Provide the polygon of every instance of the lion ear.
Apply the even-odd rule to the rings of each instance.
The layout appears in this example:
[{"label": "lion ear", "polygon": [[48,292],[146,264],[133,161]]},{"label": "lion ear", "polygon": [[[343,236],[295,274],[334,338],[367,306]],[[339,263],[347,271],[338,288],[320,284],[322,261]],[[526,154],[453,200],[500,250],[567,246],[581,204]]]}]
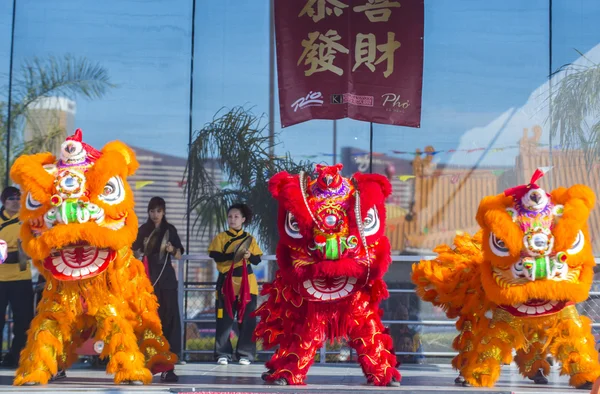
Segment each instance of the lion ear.
[{"label": "lion ear", "polygon": [[294,182],[296,177],[292,175],[285,171],[282,171],[272,176],[269,180],[268,184],[268,188],[273,197],[277,199],[285,188],[288,185]]},{"label": "lion ear", "polygon": [[54,164],[56,160],[52,154],[48,153],[39,153],[32,155],[22,155],[16,159],[10,170],[10,177],[17,185],[25,186],[31,183],[35,183],[45,188],[51,188],[54,182],[54,176],[50,174],[50,170],[46,170],[44,166]]},{"label": "lion ear", "polygon": [[596,200],[596,196],[592,189],[587,186],[583,185],[573,185],[567,189],[563,187],[558,188],[551,192],[553,202],[555,203],[564,205],[571,200],[580,200],[583,205],[590,211],[594,208]]},{"label": "lion ear", "polygon": [[103,153],[110,152],[115,152],[119,154],[124,160],[126,164],[127,168],[127,176],[133,175],[138,168],[139,164],[136,158],[135,152],[131,148],[125,144],[119,141],[111,141],[104,146],[102,150]]},{"label": "lion ear", "polygon": [[383,197],[383,199],[387,198],[392,192],[392,188],[391,184],[388,179],[384,176],[379,174],[366,174],[358,172],[353,175],[354,179],[358,182],[359,188],[362,193],[366,192],[368,190],[372,195],[377,188]]},{"label": "lion ear", "polygon": [[512,197],[501,194],[490,196],[484,197],[480,202],[476,216],[476,220],[481,228],[490,228],[491,224],[490,221],[496,221],[489,217],[497,214],[512,223],[512,219],[505,209],[509,208],[513,205],[513,201]]}]

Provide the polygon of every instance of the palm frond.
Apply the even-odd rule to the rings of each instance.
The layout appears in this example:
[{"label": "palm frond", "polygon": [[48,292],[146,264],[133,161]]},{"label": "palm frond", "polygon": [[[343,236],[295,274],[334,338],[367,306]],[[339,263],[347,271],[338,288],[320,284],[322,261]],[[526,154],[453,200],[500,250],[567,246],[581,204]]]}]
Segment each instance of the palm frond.
[{"label": "palm frond", "polygon": [[70,98],[81,96],[92,99],[100,98],[111,88],[116,86],[110,82],[107,70],[99,64],[91,62],[85,58],[78,58],[68,54],[61,58],[51,57],[45,59],[35,58],[25,61],[21,68],[20,76],[15,81],[14,85],[19,104],[19,113],[25,110],[28,106],[41,98],[51,96],[64,96]]},{"label": "palm frond", "polygon": [[585,151],[586,162],[590,165],[598,158],[600,137],[597,128],[600,117],[600,65],[594,64],[588,66],[578,65],[571,65],[561,68],[560,72],[564,72],[565,76],[559,81],[551,98],[550,114],[551,118],[551,131],[552,137],[557,137],[562,149],[568,151],[577,151],[581,150]]},{"label": "palm frond", "polygon": [[31,136],[28,140],[21,143],[15,150],[16,157],[17,157],[23,154],[31,154],[48,151],[53,152],[57,152],[60,145],[66,138],[66,130],[57,124],[55,124],[43,132],[38,132]]},{"label": "palm frond", "polygon": [[[24,61],[17,76],[13,79],[13,100],[11,106],[11,117],[10,121],[11,137],[11,160],[23,153],[33,153],[45,150],[53,150],[64,136],[67,131],[58,126],[58,119],[55,124],[51,122],[45,123],[37,132],[30,112],[33,108],[33,104],[44,98],[60,96],[69,98],[82,97],[91,99],[100,98],[111,88],[116,86],[110,82],[107,70],[97,63],[91,62],[85,58],[79,58],[69,55],[61,57],[35,58]],[[0,101],[0,139],[6,147],[6,132],[8,128],[8,122],[6,112],[7,105],[6,101]],[[8,164],[4,152],[0,156],[0,173],[5,175]],[[24,129],[26,123],[29,134],[25,142]],[[3,184],[6,177],[1,176]]]},{"label": "palm frond", "polygon": [[[250,228],[255,230],[267,249],[272,249],[277,241],[277,210],[273,208],[275,203],[268,190],[268,180],[275,173],[284,170],[294,173],[300,169],[309,170],[314,166],[309,162],[296,163],[289,155],[278,158],[269,157],[270,148],[265,117],[254,115],[251,110],[243,107],[235,107],[231,110],[221,109],[210,122],[194,134],[193,142],[190,148],[186,172],[190,177],[190,183],[186,185],[186,192],[190,194],[191,203],[190,212],[194,212],[199,216],[194,220],[193,227],[197,233],[205,234],[210,228],[220,232],[226,225],[226,210],[232,203],[241,202],[249,204],[254,213],[254,219]],[[217,167],[224,179],[228,179],[229,188],[223,190],[216,182]]]}]

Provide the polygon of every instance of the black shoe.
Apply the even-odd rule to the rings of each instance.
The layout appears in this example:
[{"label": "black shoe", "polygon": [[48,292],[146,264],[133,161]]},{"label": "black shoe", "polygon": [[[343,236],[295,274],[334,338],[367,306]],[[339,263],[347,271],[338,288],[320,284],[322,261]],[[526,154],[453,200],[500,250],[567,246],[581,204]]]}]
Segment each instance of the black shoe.
[{"label": "black shoe", "polygon": [[270,382],[274,385],[277,385],[282,386],[289,385],[288,380],[284,378],[280,378]]},{"label": "black shoe", "polygon": [[57,374],[53,375],[50,380],[51,381],[55,381],[59,380],[66,379],[67,376],[65,370],[63,369],[59,369],[61,370],[58,370]]},{"label": "black shoe", "polygon": [[535,384],[548,384],[548,380],[544,375],[542,371],[543,370],[538,370],[536,374],[537,375],[535,375],[529,379],[534,381]]},{"label": "black shoe", "polygon": [[593,387],[593,382],[586,382],[576,387],[576,389],[591,390]]},{"label": "black shoe", "polygon": [[271,369],[267,371],[262,373],[261,376],[261,377],[263,381],[267,381],[267,378],[275,372],[276,371]]},{"label": "black shoe", "polygon": [[174,372],[174,370],[170,370],[168,371],[162,372],[161,377],[161,382],[172,383],[176,382],[178,381],[178,377]]}]

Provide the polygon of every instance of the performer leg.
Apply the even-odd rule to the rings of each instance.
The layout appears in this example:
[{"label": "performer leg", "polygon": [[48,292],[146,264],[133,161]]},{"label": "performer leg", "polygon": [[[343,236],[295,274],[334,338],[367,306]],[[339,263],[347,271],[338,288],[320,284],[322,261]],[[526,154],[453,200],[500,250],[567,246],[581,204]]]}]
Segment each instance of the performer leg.
[{"label": "performer leg", "polygon": [[65,343],[65,348],[63,353],[58,360],[58,369],[66,370],[79,359],[77,351],[80,347],[90,336],[94,332],[92,332],[95,327],[95,319],[91,316],[83,315],[75,322],[76,326],[73,331],[71,337],[72,340],[69,343]]},{"label": "performer leg", "polygon": [[555,338],[550,346],[550,352],[562,364],[561,375],[570,375],[569,384],[575,387],[583,389],[591,389],[593,384],[600,375],[600,364],[598,361],[598,353],[595,348],[595,341],[591,331],[591,323],[590,319],[584,316],[579,316],[574,306],[566,307],[562,314],[569,314],[559,324],[556,330],[562,334]]},{"label": "performer leg", "polygon": [[15,373],[14,385],[35,384],[46,384],[52,375],[57,373],[57,360],[63,356],[65,343],[71,343],[71,327],[75,324],[76,316],[69,309],[61,304],[60,294],[56,294],[56,299],[46,299],[41,302],[38,311],[31,324],[31,328],[27,334],[27,343],[20,355],[19,367]]},{"label": "performer leg", "polygon": [[14,361],[15,367],[21,351],[25,346],[26,340],[26,333],[33,318],[33,289],[31,280],[11,281],[11,290],[9,296],[9,300],[13,314],[13,330],[14,336],[10,351],[10,358]]},{"label": "performer leg", "polygon": [[358,355],[358,360],[366,377],[368,382],[378,386],[397,385],[391,382],[400,382],[401,376],[396,367],[397,360],[395,355],[389,349],[393,349],[393,341],[381,322],[378,311],[366,310],[354,319],[355,324],[349,329],[349,339],[348,344],[355,349]]},{"label": "performer leg", "polygon": [[181,353],[181,324],[179,312],[178,297],[177,289],[156,289],[159,302],[158,314],[159,314],[162,325],[164,337],[166,338],[170,346],[171,352],[177,354]]},{"label": "performer leg", "polygon": [[507,312],[497,309],[492,320],[489,325],[489,329],[483,334],[478,331],[474,331],[475,338],[473,342],[475,345],[474,351],[469,353],[461,370],[461,374],[465,380],[465,385],[482,386],[492,387],[500,376],[501,368],[502,364],[509,364],[512,360],[512,349],[520,347],[515,342],[524,343],[523,338],[518,336],[516,329],[512,326],[517,326],[517,322],[514,321],[514,317]]},{"label": "performer leg", "polygon": [[[221,292],[217,292],[216,309],[216,322],[215,345],[214,356],[215,354],[215,361],[222,357],[226,357],[228,361],[232,361],[233,348],[230,339],[230,335],[234,320],[233,318],[229,316],[224,307],[223,295]],[[235,318],[235,302],[232,307]]]},{"label": "performer leg", "polygon": [[6,312],[8,304],[8,291],[7,286],[8,282],[0,282],[0,354],[3,348],[3,340],[4,334],[5,320]]},{"label": "performer leg", "polygon": [[123,317],[116,315],[111,304],[116,303],[116,300],[109,300],[106,307],[98,311],[96,317],[98,330],[95,337],[104,341],[105,347],[100,357],[110,356],[106,371],[115,375],[114,379],[115,383],[131,383],[140,382],[147,384],[151,382],[152,378],[151,372],[145,366],[145,357],[139,350],[137,338],[134,333],[131,323]]},{"label": "performer leg", "polygon": [[236,352],[238,359],[244,358],[254,362],[256,351],[256,344],[252,337],[256,326],[256,318],[253,313],[257,305],[257,295],[251,295],[251,300],[246,306],[242,323],[239,324],[239,336],[236,348]]},{"label": "performer leg", "polygon": [[146,362],[146,367],[151,370],[152,374],[174,370],[174,365],[177,360],[177,356],[169,351],[169,343],[164,336],[160,318],[158,313],[159,307],[151,284],[140,261],[136,259],[130,259],[131,265],[137,268],[133,273],[130,279],[131,286],[127,288],[137,289],[136,294],[129,294],[128,298],[128,302],[131,312],[128,318],[134,330],[139,346],[140,351],[144,354]]},{"label": "performer leg", "polygon": [[526,351],[522,349],[517,350],[515,361],[519,368],[520,373],[525,377],[533,381],[537,384],[548,384],[547,376],[550,374],[550,365],[547,360],[544,333],[539,331],[530,342],[529,349]]},{"label": "performer leg", "polygon": [[308,371],[314,360],[315,355],[318,349],[320,349],[326,338],[324,332],[322,322],[305,322],[303,327],[315,327],[309,332],[301,333],[302,326],[293,332],[286,332],[281,340],[280,346],[270,360],[266,365],[271,373],[263,374],[263,380],[279,385],[303,385]]}]

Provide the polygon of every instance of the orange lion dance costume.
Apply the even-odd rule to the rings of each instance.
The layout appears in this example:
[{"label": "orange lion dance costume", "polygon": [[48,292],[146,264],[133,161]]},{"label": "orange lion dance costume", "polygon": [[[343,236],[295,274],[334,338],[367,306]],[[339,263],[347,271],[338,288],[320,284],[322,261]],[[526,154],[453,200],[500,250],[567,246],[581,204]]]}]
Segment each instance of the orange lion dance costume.
[{"label": "orange lion dance costume", "polygon": [[105,343],[101,357],[110,357],[106,372],[114,374],[114,383],[149,384],[154,373],[172,370],[177,357],[169,351],[169,345],[163,336],[156,298],[142,263],[133,257],[130,247],[136,237],[138,223],[134,210],[134,197],[125,179],[139,167],[134,152],[120,141],[109,142],[100,152],[81,141],[81,131],[77,130],[74,136],[68,137],[61,147],[61,156],[58,161],[50,152],[19,157],[12,166],[11,177],[22,189],[21,228],[22,246],[47,281],[37,313],[28,332],[27,344],[21,354],[14,385],[45,384],[58,368],[68,368],[77,358],[75,351],[85,339],[84,332],[95,331],[95,338]]},{"label": "orange lion dance costume", "polygon": [[540,383],[546,383],[550,367],[546,359],[549,353],[562,364],[561,374],[570,376],[569,384],[580,389],[590,389],[593,383],[600,375],[600,366],[589,319],[578,314],[574,304],[587,299],[593,276],[594,259],[586,222],[595,202],[595,195],[588,187],[581,185],[556,189],[550,195],[534,183],[545,173],[538,168],[529,184],[509,189],[502,194],[484,198],[480,203],[476,218],[483,231],[472,238],[465,234],[456,236],[453,247],[443,245],[436,248],[437,259],[413,265],[413,280],[422,299],[444,308],[449,317],[459,317],[456,325],[460,332],[453,345],[459,353],[453,361],[453,366],[459,370],[466,381],[465,385],[493,386],[499,377],[502,363],[511,363],[513,348],[517,353],[515,360],[522,375]]},{"label": "orange lion dance costume", "polygon": [[263,374],[263,379],[278,385],[302,385],[316,353],[327,339],[345,337],[358,354],[358,360],[369,383],[380,386],[398,386],[400,379],[391,337],[381,323],[379,302],[388,296],[387,288],[382,278],[390,262],[390,244],[385,235],[385,199],[391,192],[391,186],[386,178],[380,175],[355,174],[350,180],[340,175],[342,164],[334,166],[317,166],[314,180],[301,173],[295,176],[283,171],[272,177],[269,183],[270,192],[279,202],[279,227],[280,239],[276,253],[279,268],[273,283],[264,286],[262,295],[269,297],[255,312],[261,319],[255,331],[255,339],[262,339],[264,348],[279,347],[266,365],[269,371]]}]

